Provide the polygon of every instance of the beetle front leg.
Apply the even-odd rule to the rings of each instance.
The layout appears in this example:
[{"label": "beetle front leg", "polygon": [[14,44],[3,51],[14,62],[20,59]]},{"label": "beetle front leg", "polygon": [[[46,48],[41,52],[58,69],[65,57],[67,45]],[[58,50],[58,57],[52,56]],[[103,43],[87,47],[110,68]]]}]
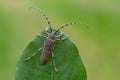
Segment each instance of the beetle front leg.
[{"label": "beetle front leg", "polygon": [[57,39],[55,40],[60,41],[63,40],[61,41],[68,39],[69,37],[68,36],[66,37]]},{"label": "beetle front leg", "polygon": [[37,34],[38,37],[46,38],[48,37],[40,34]]},{"label": "beetle front leg", "polygon": [[[42,35],[38,33],[37,35],[38,37],[47,38],[47,36]],[[45,31],[46,34],[49,35],[48,28],[46,28]]]},{"label": "beetle front leg", "polygon": [[44,48],[41,48],[39,49],[29,57],[25,59],[26,62],[30,60],[38,54],[38,52],[42,50]]},{"label": "beetle front leg", "polygon": [[57,67],[56,69],[55,57],[53,52],[51,52],[52,54],[52,61],[55,72],[58,72]]},{"label": "beetle front leg", "polygon": [[57,37],[56,35],[56,39],[57,41],[64,40],[65,40],[69,38],[68,36],[63,38],[62,39],[63,33],[62,31]]},{"label": "beetle front leg", "polygon": [[56,39],[59,38],[61,38],[63,36],[63,32],[59,32],[61,33],[57,36],[56,35]]},{"label": "beetle front leg", "polygon": [[48,36],[49,35],[48,28],[49,27],[46,27],[45,32]]}]

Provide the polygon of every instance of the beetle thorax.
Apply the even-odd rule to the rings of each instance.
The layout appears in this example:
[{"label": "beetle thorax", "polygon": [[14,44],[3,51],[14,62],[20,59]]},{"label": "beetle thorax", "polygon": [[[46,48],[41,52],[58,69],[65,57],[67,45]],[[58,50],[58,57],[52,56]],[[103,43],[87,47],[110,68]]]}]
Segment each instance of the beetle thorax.
[{"label": "beetle thorax", "polygon": [[49,34],[48,37],[49,38],[53,40],[55,39],[55,34],[53,32]]}]

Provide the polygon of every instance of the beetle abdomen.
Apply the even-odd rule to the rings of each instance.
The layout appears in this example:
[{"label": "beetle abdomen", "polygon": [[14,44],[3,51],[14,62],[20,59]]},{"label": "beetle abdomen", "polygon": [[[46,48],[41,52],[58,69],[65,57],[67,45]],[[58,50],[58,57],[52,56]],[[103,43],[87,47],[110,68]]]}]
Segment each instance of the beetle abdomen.
[{"label": "beetle abdomen", "polygon": [[41,64],[43,64],[47,62],[49,54],[51,53],[45,50],[43,50],[41,55],[40,60]]}]

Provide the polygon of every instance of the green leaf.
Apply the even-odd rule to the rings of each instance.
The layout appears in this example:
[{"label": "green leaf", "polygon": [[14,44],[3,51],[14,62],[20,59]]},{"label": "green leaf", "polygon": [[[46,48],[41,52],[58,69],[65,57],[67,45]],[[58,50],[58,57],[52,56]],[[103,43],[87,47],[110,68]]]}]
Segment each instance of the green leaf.
[{"label": "green leaf", "polygon": [[[40,37],[35,37],[35,39],[31,41],[24,51],[23,52],[17,64],[16,71],[16,73],[15,80],[87,80],[86,71],[84,66],[82,62],[78,51],[76,46],[74,44],[69,38],[63,41],[57,41],[54,47],[53,51],[55,55],[55,58],[56,66],[58,70],[58,72],[56,73],[53,68],[52,62],[52,58],[50,56],[46,64],[40,64],[40,60],[41,52],[37,53],[39,54],[37,55],[29,61],[27,62],[25,62],[25,59],[32,55],[37,50],[42,47],[43,47],[44,43],[44,39]],[[40,34],[45,35],[45,31],[44,31]],[[61,36],[64,37],[66,37],[66,35]]]}]

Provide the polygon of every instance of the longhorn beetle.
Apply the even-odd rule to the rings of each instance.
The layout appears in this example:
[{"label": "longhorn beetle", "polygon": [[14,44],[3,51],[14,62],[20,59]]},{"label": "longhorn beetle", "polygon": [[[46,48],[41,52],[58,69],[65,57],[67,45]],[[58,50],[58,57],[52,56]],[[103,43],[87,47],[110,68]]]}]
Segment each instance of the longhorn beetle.
[{"label": "longhorn beetle", "polygon": [[25,60],[26,62],[30,60],[36,55],[37,55],[39,51],[43,51],[42,52],[40,59],[40,63],[43,64],[45,64],[47,62],[50,55],[52,56],[52,62],[55,72],[59,71],[57,70],[54,57],[55,57],[53,51],[52,50],[54,46],[56,41],[59,40],[66,40],[68,37],[61,38],[61,37],[63,34],[61,31],[59,35],[56,35],[61,29],[67,26],[69,26],[75,24],[83,24],[85,23],[77,22],[68,23],[64,25],[63,25],[55,31],[54,32],[51,26],[51,24],[47,16],[40,10],[39,9],[40,12],[47,22],[48,23],[50,32],[48,32],[48,28],[45,29],[45,31],[47,35],[48,36],[40,35],[42,34],[37,34],[38,37],[42,37],[45,38],[44,42],[44,46],[43,47],[38,49],[37,51],[33,53],[34,54],[29,57],[25,59],[27,60]]}]

